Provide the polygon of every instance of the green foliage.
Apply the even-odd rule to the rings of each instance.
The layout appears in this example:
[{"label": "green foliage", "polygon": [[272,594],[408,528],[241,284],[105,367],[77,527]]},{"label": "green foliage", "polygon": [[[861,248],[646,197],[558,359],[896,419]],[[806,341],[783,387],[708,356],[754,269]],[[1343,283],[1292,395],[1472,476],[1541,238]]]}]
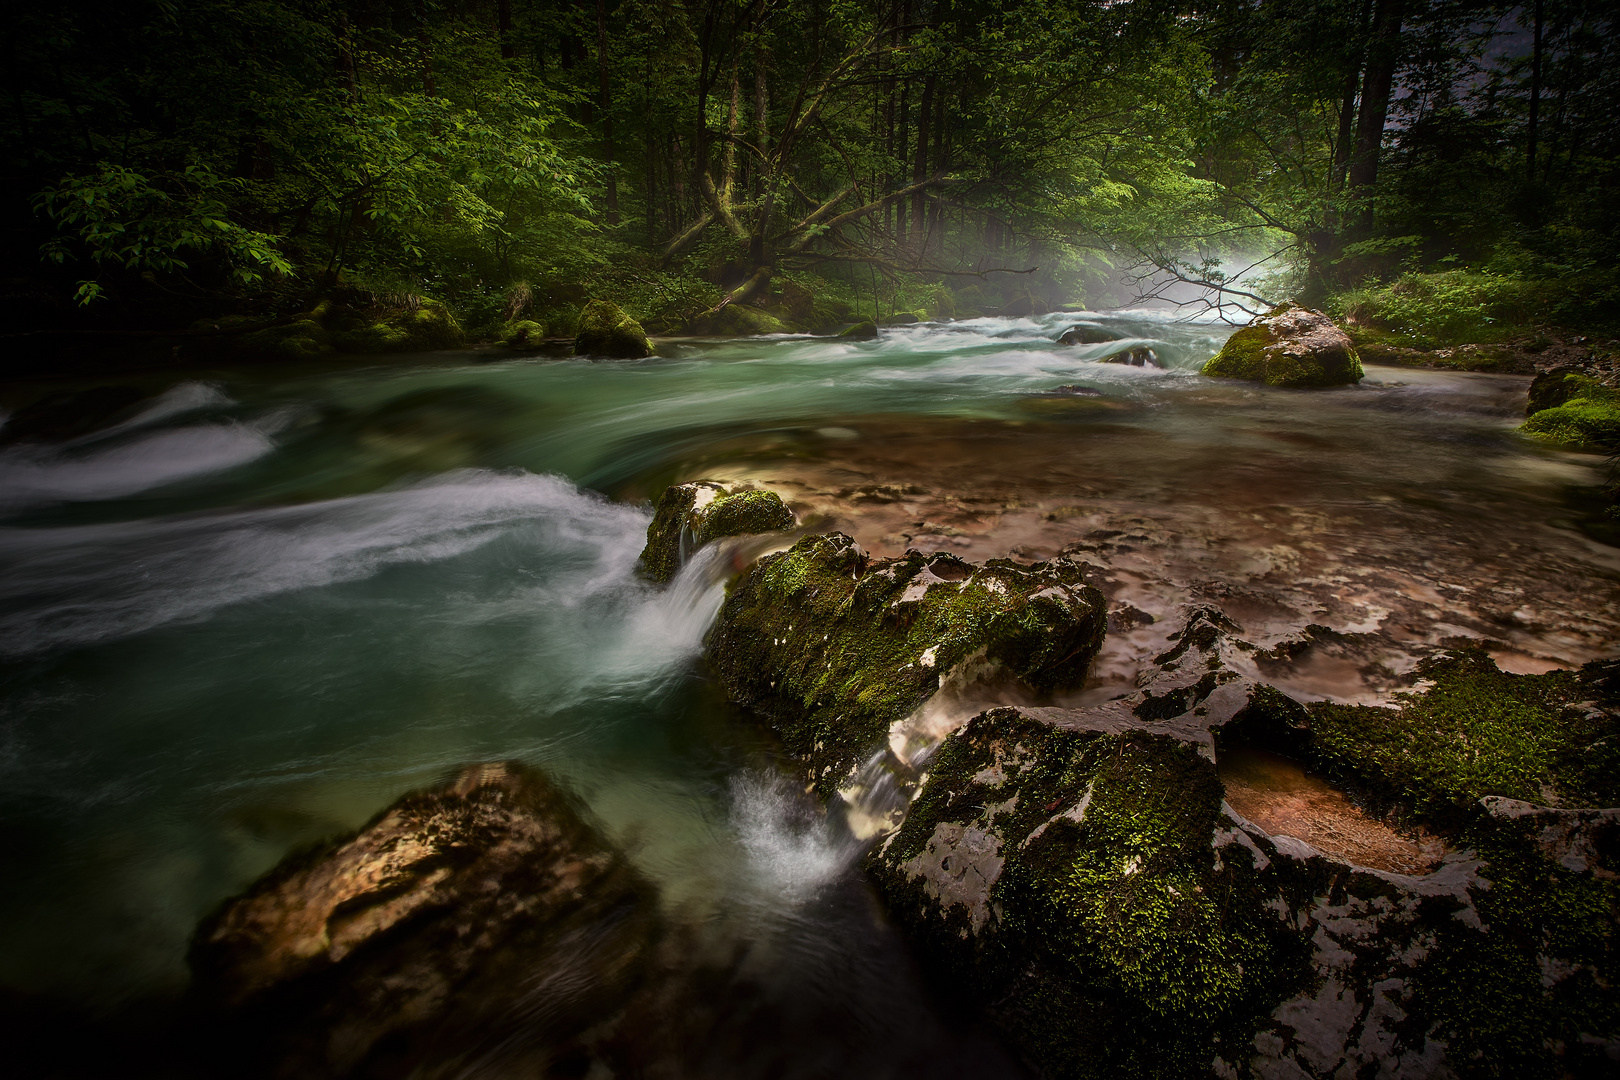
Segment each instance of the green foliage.
[{"label": "green foliage", "polygon": [[1546,282],[1490,272],[1460,270],[1429,274],[1405,274],[1389,285],[1369,285],[1333,296],[1329,312],[1351,324],[1386,332],[1395,344],[1418,348],[1432,348],[1505,339],[1525,327],[1544,320],[1560,289]]},{"label": "green foliage", "polygon": [[[174,273],[188,268],[187,259],[219,257],[239,285],[249,288],[263,283],[265,274],[286,275],[294,269],[276,246],[281,237],[233,224],[227,199],[244,188],[242,182],[220,178],[203,165],[188,165],[181,172],[152,176],[103,161],[93,174],[69,177],[37,194],[34,204],[60,228],[62,233],[45,244],[44,255],[58,264],[74,258],[70,236],[96,264],[108,264],[137,272]],[[93,279],[80,282],[76,300],[85,305],[102,296],[102,286]]]}]

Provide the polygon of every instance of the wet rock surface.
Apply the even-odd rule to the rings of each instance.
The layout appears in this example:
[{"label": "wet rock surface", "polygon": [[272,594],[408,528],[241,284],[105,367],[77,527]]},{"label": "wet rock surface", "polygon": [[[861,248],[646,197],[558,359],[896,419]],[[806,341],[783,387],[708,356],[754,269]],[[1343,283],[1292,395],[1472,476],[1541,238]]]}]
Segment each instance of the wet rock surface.
[{"label": "wet rock surface", "polygon": [[792,754],[806,766],[808,780],[822,796],[830,795],[907,719],[944,686],[998,677],[1037,695],[1080,685],[1102,639],[1105,613],[1100,595],[1085,585],[1077,567],[1062,563],[1025,566],[1003,559],[976,566],[946,553],[909,552],[895,559],[875,561],[848,536],[836,533],[803,538],[791,550],[766,557],[735,585],[718,618],[705,655],[731,698],[764,716]]},{"label": "wet rock surface", "polygon": [[[1407,816],[1446,830],[1451,846],[1421,877],[1356,865],[1284,832],[1267,832],[1225,799],[1215,759],[1257,744],[1286,748],[1326,768],[1337,758],[1340,733],[1323,717],[1248,676],[1263,655],[1206,607],[1189,612],[1172,648],[1133,696],[1084,708],[1006,708],[982,713],[946,739],[932,759],[904,824],[868,858],[869,873],[938,976],[971,988],[1027,1058],[1047,1076],[1185,1075],[1330,1077],[1375,1072],[1390,1076],[1598,1075],[1620,1060],[1614,943],[1620,935],[1620,810],[1555,809],[1494,794],[1503,781],[1470,768],[1480,730],[1451,732],[1450,755],[1428,755],[1404,782]],[[1525,723],[1557,722],[1577,757],[1601,757],[1620,723],[1610,664],[1543,677],[1503,675],[1478,655],[1452,657],[1396,715],[1407,741],[1424,739],[1438,708],[1455,717],[1458,664],[1484,702],[1508,695],[1544,699],[1556,712]],[[1369,759],[1342,778],[1375,792],[1388,782]]]},{"label": "wet rock surface", "polygon": [[468,767],[447,787],[403,797],[351,839],[289,859],[199,927],[190,956],[198,1005],[214,1013],[232,1061],[254,1060],[241,1046],[254,1045],[263,1074],[287,1077],[452,1075],[476,1061],[504,1073],[521,1068],[542,1074],[572,1038],[614,1012],[641,977],[657,927],[649,887],[598,837],[543,775],[513,763]]},{"label": "wet rock surface", "polygon": [[1230,337],[1222,349],[1202,370],[1206,376],[1260,381],[1276,387],[1315,387],[1352,384],[1363,378],[1362,366],[1350,338],[1325,314],[1292,304],[1285,304],[1259,317]]},{"label": "wet rock surface", "polygon": [[643,573],[661,584],[671,581],[689,556],[708,542],[725,537],[763,534],[791,529],[797,522],[792,512],[775,492],[743,489],[708,481],[696,481],[671,486],[660,497],[641,558]]},{"label": "wet rock surface", "polygon": [[634,359],[651,356],[653,352],[649,338],[641,325],[613,303],[603,300],[593,300],[580,312],[575,343],[576,354],[613,358]]}]

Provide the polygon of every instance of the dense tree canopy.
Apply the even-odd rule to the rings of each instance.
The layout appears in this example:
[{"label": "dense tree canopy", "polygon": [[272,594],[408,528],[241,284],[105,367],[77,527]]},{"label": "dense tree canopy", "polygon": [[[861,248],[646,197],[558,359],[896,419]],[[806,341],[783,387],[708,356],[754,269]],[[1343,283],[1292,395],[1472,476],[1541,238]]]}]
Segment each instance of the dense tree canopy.
[{"label": "dense tree canopy", "polygon": [[671,324],[809,276],[891,304],[941,282],[989,307],[1019,296],[1036,305],[1195,293],[1248,308],[1290,292],[1314,297],[1399,270],[1469,266],[1540,278],[1612,274],[1619,248],[1620,66],[1614,11],[1594,0],[1541,0],[1525,8],[1458,0],[1018,0],[143,0],[130,4],[37,6],[15,12],[6,41],[4,146],[6,303],[14,320],[170,319],[202,309],[276,310],[339,286],[439,296],[486,321],[511,312],[514,297],[606,288]]}]

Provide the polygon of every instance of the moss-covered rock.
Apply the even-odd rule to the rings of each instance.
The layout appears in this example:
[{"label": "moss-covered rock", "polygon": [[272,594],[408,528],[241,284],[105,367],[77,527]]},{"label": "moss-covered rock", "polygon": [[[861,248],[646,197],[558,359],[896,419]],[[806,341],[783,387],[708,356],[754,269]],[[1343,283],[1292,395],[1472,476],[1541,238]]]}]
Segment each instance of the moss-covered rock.
[{"label": "moss-covered rock", "polygon": [[[903,826],[867,859],[868,873],[931,970],[982,1004],[1045,1077],[1276,1076],[1402,1075],[1479,1077],[1604,1075],[1620,1046],[1620,810],[1558,809],[1477,793],[1516,783],[1545,797],[1613,802],[1620,772],[1610,758],[1620,694],[1620,661],[1544,676],[1506,676],[1480,654],[1450,654],[1423,669],[1433,686],[1394,711],[1299,705],[1230,671],[1248,651],[1216,612],[1196,610],[1158,666],[1170,677],[1127,699],[1079,709],[1000,709],[982,714],[948,738],[933,757]],[[1419,813],[1453,839],[1453,849],[1433,872],[1418,878],[1346,865],[1289,836],[1271,836],[1223,803],[1209,727],[1242,741],[1279,741],[1368,790],[1428,791]],[[1241,690],[1248,704],[1235,713],[1216,699]],[[1187,680],[1203,670],[1214,692]]]},{"label": "moss-covered rock", "polygon": [[236,339],[233,343],[239,350],[273,359],[298,360],[314,359],[331,354],[335,346],[342,347],[341,342],[334,339],[314,313],[308,313],[289,323],[253,332]]},{"label": "moss-covered rock", "polygon": [[1325,315],[1293,304],[1283,304],[1230,336],[1220,352],[1202,369],[1205,376],[1258,381],[1276,387],[1321,387],[1355,383],[1364,376],[1359,358],[1348,336]]},{"label": "moss-covered rock", "polygon": [[1024,710],[1004,709],[980,715],[948,739],[929,764],[928,777],[903,827],[869,858],[867,868],[898,923],[919,943],[926,964],[985,1002],[1021,1050],[1048,1077],[1205,1076],[1224,1037],[1241,1048],[1268,1010],[1309,983],[1308,947],[1296,930],[1266,908],[1252,860],[1216,858],[1213,839],[1225,825],[1220,784],[1212,763],[1195,746],[1171,736],[1070,726]]},{"label": "moss-covered rock", "polygon": [[501,334],[501,342],[509,347],[518,348],[527,347],[540,344],[547,337],[546,328],[543,324],[532,320],[516,320],[505,325]]},{"label": "moss-covered rock", "polygon": [[1127,366],[1161,368],[1165,367],[1155,349],[1145,346],[1138,346],[1101,357],[1100,362]]},{"label": "moss-covered rock", "polygon": [[875,564],[850,537],[836,533],[803,538],[791,550],[766,557],[731,590],[708,644],[707,657],[732,699],[761,713],[804,767],[817,792],[829,797],[884,740],[948,681],[993,674],[1016,681],[1038,695],[1081,684],[1102,640],[1106,604],[1072,563],[1025,566],[1001,559],[977,567],[948,554],[914,552]]},{"label": "moss-covered rock", "polygon": [[730,337],[752,336],[791,332],[790,327],[775,316],[750,305],[733,303],[713,312],[706,313],[690,321],[683,332],[695,335]]},{"label": "moss-covered rock", "polygon": [[737,490],[715,482],[699,481],[670,486],[661,497],[648,533],[640,564],[645,575],[662,584],[672,580],[691,553],[712,541],[723,537],[761,534],[792,529],[796,517],[775,492],[760,490]]},{"label": "moss-covered rock", "polygon": [[643,358],[652,355],[651,343],[641,325],[612,302],[604,300],[593,300],[583,308],[579,316],[575,341],[575,352],[580,355],[591,355],[627,359]]},{"label": "moss-covered rock", "polygon": [[876,339],[879,335],[878,328],[872,320],[864,320],[845,329],[837,335],[841,338],[852,340],[867,340]]},{"label": "moss-covered rock", "polygon": [[1461,820],[1481,797],[1501,796],[1549,805],[1620,805],[1620,688],[1609,664],[1539,675],[1503,673],[1482,649],[1469,649],[1442,654],[1419,665],[1418,674],[1432,683],[1425,691],[1399,696],[1394,707],[1351,706],[1323,703],[1311,706],[1310,755],[1317,768],[1379,801],[1441,826]]},{"label": "moss-covered rock", "polygon": [[458,321],[448,307],[441,302],[430,298],[416,298],[413,304],[392,310],[367,310],[349,311],[334,307],[326,316],[326,323],[332,327],[332,341],[340,351],[363,354],[422,352],[459,347],[465,343],[465,336]]},{"label": "moss-covered rock", "polygon": [[1530,388],[1526,420],[1520,430],[1543,440],[1572,449],[1601,452],[1620,449],[1620,390],[1609,387],[1584,374],[1565,371],[1546,373],[1537,377]]}]

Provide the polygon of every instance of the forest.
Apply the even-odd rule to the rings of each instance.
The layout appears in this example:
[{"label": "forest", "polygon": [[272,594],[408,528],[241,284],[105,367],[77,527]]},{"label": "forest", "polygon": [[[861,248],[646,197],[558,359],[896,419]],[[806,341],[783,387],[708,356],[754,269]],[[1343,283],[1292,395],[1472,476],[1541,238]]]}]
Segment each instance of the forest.
[{"label": "forest", "polygon": [[1606,1080],[1620,1067],[1620,4],[1588,0],[73,0],[7,6],[0,74],[0,1074],[50,1080]]},{"label": "forest", "polygon": [[[375,300],[422,296],[447,304],[467,334],[489,340],[523,319],[563,337],[586,295],[611,297],[657,332],[724,315],[711,329],[820,328],[852,312],[1039,310],[1156,297],[1228,306],[1238,320],[1288,295],[1320,305],[1415,274],[1440,275],[1409,294],[1411,333],[1449,338],[1537,318],[1578,327],[1612,322],[1620,232],[1620,40],[1609,5],[1575,0],[1510,5],[1458,0],[1293,0],[1167,3],[769,1],[696,3],[415,0],[155,0],[133,4],[45,6],[16,11],[6,49],[4,304],[9,331],[178,329],[197,319],[237,314],[257,326],[293,315],[340,287]],[[1435,323],[1436,289],[1459,327]]]}]

